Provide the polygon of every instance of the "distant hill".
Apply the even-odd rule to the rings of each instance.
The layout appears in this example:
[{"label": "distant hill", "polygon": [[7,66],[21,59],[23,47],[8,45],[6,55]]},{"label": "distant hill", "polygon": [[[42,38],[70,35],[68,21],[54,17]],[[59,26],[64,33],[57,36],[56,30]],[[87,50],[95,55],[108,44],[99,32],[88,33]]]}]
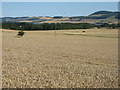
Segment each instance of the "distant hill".
[{"label": "distant hill", "polygon": [[119,17],[118,17],[120,13],[120,12],[116,12],[106,11],[100,11],[96,12],[90,15],[90,16],[94,16],[105,17],[106,18],[113,17],[117,19],[119,19]]},{"label": "distant hill", "polygon": [[107,11],[98,11],[90,15],[102,14],[110,14],[115,12]]},{"label": "distant hill", "polygon": [[42,16],[38,17],[6,17],[2,18],[2,22],[24,22],[37,24],[44,23],[118,23],[118,19],[120,19],[120,12],[103,11],[98,11],[96,12],[95,12],[87,16],[82,16],[66,17],[58,16],[50,17],[46,16],[48,17],[40,17]]},{"label": "distant hill", "polygon": [[119,18],[120,20],[120,15],[119,17],[120,12],[116,12],[106,11],[100,11],[93,13],[88,16],[83,16],[71,17],[71,19],[76,19],[74,18],[79,19],[81,19],[82,23],[84,21],[86,21],[86,19],[92,22],[93,20],[94,24],[96,22],[111,23],[117,23],[118,21]]}]

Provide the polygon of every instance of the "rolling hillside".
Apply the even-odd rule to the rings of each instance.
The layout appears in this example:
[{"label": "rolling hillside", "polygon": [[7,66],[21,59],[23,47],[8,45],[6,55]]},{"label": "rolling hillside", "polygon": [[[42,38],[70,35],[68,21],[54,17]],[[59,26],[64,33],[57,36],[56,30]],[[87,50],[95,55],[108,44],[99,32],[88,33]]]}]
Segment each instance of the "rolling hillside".
[{"label": "rolling hillside", "polygon": [[50,16],[42,17],[43,16],[35,17],[5,17],[1,18],[2,20],[2,22],[24,22],[37,24],[46,23],[95,23],[93,24],[98,23],[118,23],[118,19],[120,19],[119,15],[120,13],[120,12],[103,11],[102,11],[98,11],[98,12],[93,13],[87,16],[82,16],[66,17],[59,16],[49,17]]}]

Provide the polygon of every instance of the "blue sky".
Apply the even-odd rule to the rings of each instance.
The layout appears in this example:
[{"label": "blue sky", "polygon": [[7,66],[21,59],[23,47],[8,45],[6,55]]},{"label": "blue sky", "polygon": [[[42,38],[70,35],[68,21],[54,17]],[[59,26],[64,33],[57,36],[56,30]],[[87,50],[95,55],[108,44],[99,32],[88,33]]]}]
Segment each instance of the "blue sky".
[{"label": "blue sky", "polygon": [[117,11],[118,9],[118,3],[116,2],[2,2],[2,16],[10,17],[14,17],[29,16],[85,16],[97,11],[103,10],[112,11]]},{"label": "blue sky", "polygon": [[4,2],[119,2],[119,0],[1,0]]}]

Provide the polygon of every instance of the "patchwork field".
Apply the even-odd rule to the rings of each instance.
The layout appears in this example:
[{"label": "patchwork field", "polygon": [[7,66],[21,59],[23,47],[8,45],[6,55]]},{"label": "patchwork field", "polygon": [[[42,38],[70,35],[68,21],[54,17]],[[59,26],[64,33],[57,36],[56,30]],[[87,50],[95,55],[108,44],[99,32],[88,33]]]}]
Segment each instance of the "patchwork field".
[{"label": "patchwork field", "polygon": [[2,50],[3,54],[2,65],[2,70],[3,68],[2,75],[3,82],[2,84],[3,88],[58,88],[117,88],[118,86],[118,30],[112,29],[114,30],[104,29],[88,29],[90,30],[85,30],[87,32],[83,33],[82,31],[84,30],[61,30],[56,31],[56,35],[55,36],[55,31],[26,31],[24,36],[21,38],[16,38],[17,32],[18,31],[3,30],[2,35]]}]

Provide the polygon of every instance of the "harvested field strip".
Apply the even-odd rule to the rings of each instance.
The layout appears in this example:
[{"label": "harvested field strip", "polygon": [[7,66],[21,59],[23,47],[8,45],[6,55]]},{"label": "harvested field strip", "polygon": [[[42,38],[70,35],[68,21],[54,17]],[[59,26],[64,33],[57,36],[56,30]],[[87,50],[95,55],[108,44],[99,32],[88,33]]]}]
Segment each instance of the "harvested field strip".
[{"label": "harvested field strip", "polygon": [[95,37],[108,38],[120,38],[120,37],[107,36],[103,36],[90,34],[77,34],[67,33],[64,35],[77,35],[86,36]]}]

